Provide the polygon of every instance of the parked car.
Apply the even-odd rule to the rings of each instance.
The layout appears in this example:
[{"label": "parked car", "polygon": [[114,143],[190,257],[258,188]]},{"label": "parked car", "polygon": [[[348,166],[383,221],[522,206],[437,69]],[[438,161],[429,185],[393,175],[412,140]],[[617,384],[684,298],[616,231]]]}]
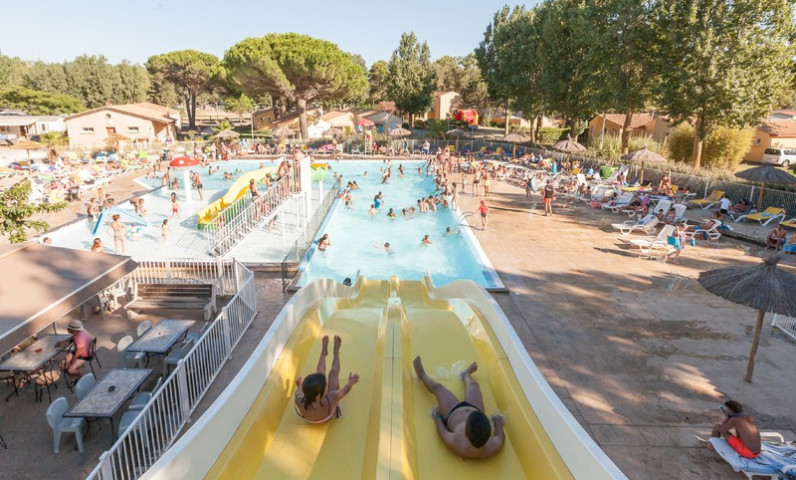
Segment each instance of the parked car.
[{"label": "parked car", "polygon": [[770,147],[765,150],[761,163],[765,164],[782,166],[788,168],[792,165],[796,165],[796,149],[791,149],[776,147]]}]

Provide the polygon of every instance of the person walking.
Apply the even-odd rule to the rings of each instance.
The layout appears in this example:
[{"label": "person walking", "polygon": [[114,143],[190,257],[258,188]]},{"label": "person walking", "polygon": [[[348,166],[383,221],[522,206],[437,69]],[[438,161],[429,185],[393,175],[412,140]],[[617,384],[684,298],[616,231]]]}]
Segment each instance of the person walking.
[{"label": "person walking", "polygon": [[555,197],[555,190],[552,184],[552,180],[548,179],[544,188],[543,189],[543,201],[545,213],[544,212],[544,216],[553,215],[551,206],[552,202]]},{"label": "person walking", "polygon": [[481,220],[482,230],[486,230],[487,224],[489,209],[486,205],[484,200],[481,200],[478,209],[480,214]]}]

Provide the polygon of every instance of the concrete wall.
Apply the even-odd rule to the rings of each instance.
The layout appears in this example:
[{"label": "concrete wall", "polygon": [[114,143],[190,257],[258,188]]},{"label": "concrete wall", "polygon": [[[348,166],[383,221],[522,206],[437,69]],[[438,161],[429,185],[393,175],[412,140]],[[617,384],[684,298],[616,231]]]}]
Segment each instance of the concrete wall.
[{"label": "concrete wall", "polygon": [[102,148],[106,146],[108,137],[108,128],[115,128],[115,132],[131,139],[131,142],[122,142],[132,144],[135,139],[151,142],[156,141],[164,141],[170,136],[174,137],[173,127],[134,116],[112,111],[98,111],[66,120],[66,126],[69,139],[70,148],[82,148],[87,149]]},{"label": "concrete wall", "polygon": [[744,157],[744,161],[761,162],[766,149],[770,147],[796,148],[796,138],[790,138],[772,137],[769,133],[759,129],[756,129],[753,137],[752,144],[749,150]]}]

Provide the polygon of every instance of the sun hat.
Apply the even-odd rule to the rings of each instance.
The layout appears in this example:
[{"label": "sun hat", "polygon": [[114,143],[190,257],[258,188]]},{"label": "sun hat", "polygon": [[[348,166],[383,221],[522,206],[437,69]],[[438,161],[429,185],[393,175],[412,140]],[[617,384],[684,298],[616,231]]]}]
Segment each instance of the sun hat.
[{"label": "sun hat", "polygon": [[67,326],[68,331],[69,330],[79,331],[83,330],[83,326],[81,321],[77,319],[71,319]]}]

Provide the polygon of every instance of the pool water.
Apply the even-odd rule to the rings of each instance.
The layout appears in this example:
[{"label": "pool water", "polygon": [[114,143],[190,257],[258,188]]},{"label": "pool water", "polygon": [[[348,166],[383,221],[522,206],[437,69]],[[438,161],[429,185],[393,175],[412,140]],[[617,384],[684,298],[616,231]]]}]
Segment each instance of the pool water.
[{"label": "pool water", "polygon": [[[316,244],[311,248],[304,264],[300,266],[301,274],[296,284],[300,287],[317,278],[332,278],[340,282],[347,277],[354,278],[358,271],[369,279],[388,279],[394,275],[404,280],[419,280],[430,271],[434,284],[441,285],[459,279],[469,279],[487,288],[495,288],[503,286],[469,228],[456,225],[460,212],[439,206],[437,212],[416,213],[405,218],[401,214],[402,209],[417,205],[417,199],[442,192],[436,191],[433,176],[427,176],[424,169],[419,175],[417,169],[425,165],[422,161],[393,161],[393,177],[385,184],[381,183],[382,161],[330,161],[330,174],[323,188],[331,188],[332,171],[343,175],[342,187],[349,181],[356,181],[361,188],[352,192],[352,205],[347,208],[341,198],[334,203],[324,225],[317,234],[316,241],[324,232],[329,235],[331,246],[325,251],[318,250]],[[382,191],[384,201],[377,215],[371,216],[368,211],[375,195]],[[393,253],[389,254],[383,249],[373,247],[389,241]],[[399,217],[392,221],[387,217],[388,208],[393,208]],[[405,175],[402,179],[398,177],[398,164],[404,165]],[[422,243],[423,235],[428,235],[433,243],[428,245]],[[461,233],[445,235],[446,227]]]}]

